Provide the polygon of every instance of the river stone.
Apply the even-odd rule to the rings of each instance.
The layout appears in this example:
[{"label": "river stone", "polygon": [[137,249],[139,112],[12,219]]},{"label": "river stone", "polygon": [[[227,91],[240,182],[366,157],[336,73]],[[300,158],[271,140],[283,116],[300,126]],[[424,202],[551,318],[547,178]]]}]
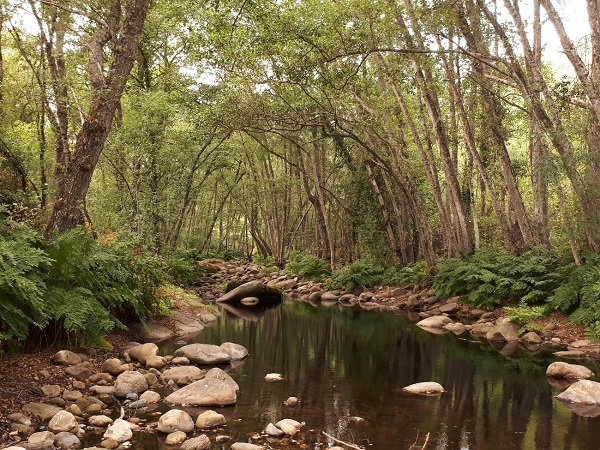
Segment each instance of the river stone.
[{"label": "river stone", "polygon": [[544,341],[543,340],[536,332],[532,331],[523,335],[520,339],[521,342],[532,344],[540,344]]},{"label": "river stone", "polygon": [[64,400],[71,401],[76,401],[83,397],[83,395],[80,391],[74,390],[65,390],[63,393],[62,397]]},{"label": "river stone", "polygon": [[217,299],[217,302],[224,302],[240,300],[246,297],[261,297],[267,295],[278,295],[280,291],[272,287],[268,286],[259,280],[255,280],[243,284],[226,293]]},{"label": "river stone", "polygon": [[166,366],[168,362],[166,358],[161,356],[149,356],[146,360],[145,366],[146,368],[150,368],[161,369]]},{"label": "river stone", "polygon": [[487,334],[493,327],[494,329],[494,324],[490,322],[484,321],[480,322],[478,322],[472,325],[471,329],[471,333],[473,334],[480,335]]},{"label": "river stone", "polygon": [[113,376],[108,373],[100,372],[95,374],[94,374],[88,378],[89,382],[94,384],[103,382],[106,383],[112,383],[114,379]]},{"label": "river stone", "polygon": [[84,381],[88,379],[93,373],[89,366],[89,362],[82,363],[70,366],[65,369],[65,373],[79,381]]},{"label": "river stone", "polygon": [[146,365],[148,358],[158,355],[158,346],[153,343],[146,343],[129,348],[126,352],[134,360],[138,361],[144,365]]},{"label": "river stone", "polygon": [[205,344],[190,344],[182,347],[175,351],[174,356],[185,356],[193,363],[205,365],[211,365],[229,363],[231,359],[230,355],[224,351],[217,345]]},{"label": "river stone", "polygon": [[273,423],[269,423],[266,427],[265,429],[265,433],[270,436],[278,437],[284,435],[284,432],[280,429],[276,427]]},{"label": "river stone", "polygon": [[18,412],[14,413],[12,413],[7,416],[8,420],[9,420],[14,423],[17,423],[28,426],[31,426],[32,423],[30,418],[26,415],[22,413]]},{"label": "river stone", "polygon": [[105,415],[93,415],[88,419],[88,423],[92,426],[99,427],[103,428],[108,426],[113,423],[113,419]]},{"label": "river stone", "polygon": [[60,449],[70,449],[79,448],[81,443],[78,437],[74,434],[67,432],[60,432],[55,436],[54,443],[55,446]]},{"label": "river stone", "polygon": [[190,360],[186,357],[182,357],[184,356],[180,357],[176,357],[172,359],[171,363],[175,365],[180,365],[185,366],[190,365]]},{"label": "river stone", "polygon": [[53,442],[55,437],[54,433],[50,431],[41,431],[39,432],[33,433],[28,439],[28,443],[33,444],[44,442],[49,440]]},{"label": "river stone", "polygon": [[293,419],[287,418],[286,418],[279,421],[275,424],[276,427],[281,428],[281,425],[286,424],[290,425],[298,429],[298,430],[302,428],[303,424]]},{"label": "river stone", "polygon": [[113,386],[104,386],[94,385],[89,388],[89,391],[95,394],[102,395],[113,395],[115,392],[115,387]]},{"label": "river stone", "polygon": [[283,422],[279,421],[277,427],[284,433],[289,436],[293,436],[300,430],[293,425],[287,422]]},{"label": "river stone", "polygon": [[299,401],[297,397],[292,397],[294,396],[288,398],[288,399],[283,402],[285,406],[293,407],[298,405],[299,403]]},{"label": "river stone", "polygon": [[196,428],[202,429],[218,427],[222,426],[226,424],[226,420],[224,415],[220,414],[215,411],[211,410],[207,410],[202,413],[197,417],[196,422]]},{"label": "river stone", "polygon": [[103,372],[116,376],[128,370],[128,365],[124,364],[117,358],[109,358],[103,362],[101,368],[101,372]]},{"label": "river stone", "polygon": [[218,406],[234,404],[237,399],[237,391],[240,389],[233,379],[223,371],[217,368],[213,368],[206,374],[205,378],[190,384],[174,392],[165,398],[165,401],[174,404],[200,406]]},{"label": "river stone", "polygon": [[171,379],[177,384],[191,384],[180,382],[184,379],[190,379],[193,381],[191,382],[201,379],[205,374],[207,372],[195,366],[180,366],[168,369],[163,372],[160,377],[163,382],[168,383]]},{"label": "river stone", "polygon": [[226,342],[222,344],[221,343],[220,347],[223,351],[227,353],[232,361],[236,361],[244,359],[248,356],[248,350],[242,345],[230,342]]},{"label": "river stone", "polygon": [[74,415],[67,411],[62,410],[58,412],[53,416],[48,425],[49,430],[56,433],[70,431],[78,427],[77,421]]},{"label": "river stone", "polygon": [[591,405],[600,405],[600,383],[589,380],[579,380],[556,397],[558,399],[570,403],[579,403]]},{"label": "river stone", "polygon": [[80,356],[68,350],[61,350],[54,354],[51,359],[52,363],[60,365],[65,365],[70,366],[78,364],[82,362]]},{"label": "river stone", "polygon": [[210,449],[211,445],[210,440],[207,435],[203,434],[199,436],[188,440],[184,442],[181,446],[181,450],[206,450]]},{"label": "river stone", "polygon": [[118,443],[122,443],[129,440],[133,435],[131,428],[131,424],[123,419],[116,419],[113,424],[108,427],[107,431],[103,435],[104,439],[111,439],[117,441]]},{"label": "river stone", "polygon": [[130,393],[139,393],[148,389],[148,384],[146,378],[141,373],[134,371],[126,371],[119,375],[115,381],[115,395],[118,397],[124,397]]},{"label": "river stone", "polygon": [[595,375],[591,370],[586,367],[580,365],[565,363],[567,362],[552,362],[548,367],[546,373],[546,377],[551,377],[571,379],[586,379]]},{"label": "river stone", "polygon": [[452,323],[446,324],[443,328],[446,330],[453,332],[454,334],[459,335],[465,332],[466,330],[466,326],[459,322],[455,322],[457,323]]},{"label": "river stone", "polygon": [[246,306],[253,306],[259,303],[259,301],[260,301],[258,297],[245,297],[240,300],[240,303]]},{"label": "river stone", "polygon": [[62,391],[62,387],[59,385],[45,385],[41,387],[41,390],[44,396],[50,398],[58,397]]},{"label": "river stone", "polygon": [[445,392],[443,387],[439,383],[435,382],[420,382],[404,387],[403,390],[410,393],[425,395],[440,394]]},{"label": "river stone", "polygon": [[506,319],[504,319],[490,330],[487,332],[486,337],[487,340],[493,342],[511,342],[518,341],[518,334],[520,327],[517,323],[512,322]]},{"label": "river stone", "polygon": [[154,391],[149,390],[144,392],[144,393],[140,395],[139,399],[147,402],[147,404],[152,404],[160,402],[161,398],[160,394]]},{"label": "river stone", "polygon": [[263,447],[261,446],[249,443],[241,443],[237,442],[233,444],[232,443],[231,450],[263,450]]},{"label": "river stone", "polygon": [[44,421],[51,419],[55,414],[62,410],[61,408],[56,406],[43,403],[29,403],[22,407],[23,411],[40,419]]},{"label": "river stone", "polygon": [[172,409],[160,417],[157,428],[160,431],[166,433],[172,433],[176,431],[181,431],[188,433],[194,430],[194,423],[190,415],[184,411],[176,409]]},{"label": "river stone", "polygon": [[439,315],[420,320],[416,325],[422,328],[442,328],[446,325],[453,322],[448,316]]},{"label": "river stone", "polygon": [[440,306],[439,309],[441,313],[449,314],[453,314],[457,312],[460,308],[458,304],[454,302],[450,302]]},{"label": "river stone", "polygon": [[187,434],[181,431],[177,431],[172,433],[168,434],[165,440],[165,444],[170,445],[178,445],[184,442],[187,438]]},{"label": "river stone", "polygon": [[321,301],[326,301],[324,302],[331,301],[335,301],[335,302],[339,301],[339,296],[333,292],[329,291],[321,293],[320,298]]}]

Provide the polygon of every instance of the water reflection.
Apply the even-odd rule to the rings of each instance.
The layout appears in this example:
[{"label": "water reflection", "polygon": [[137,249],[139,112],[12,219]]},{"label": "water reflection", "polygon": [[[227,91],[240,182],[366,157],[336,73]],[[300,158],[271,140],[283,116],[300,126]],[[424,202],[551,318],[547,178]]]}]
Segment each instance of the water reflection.
[{"label": "water reflection", "polygon": [[[194,341],[219,344],[226,341],[240,343],[248,348],[250,355],[243,365],[232,367],[230,373],[240,386],[241,394],[236,406],[219,410],[228,417],[227,433],[235,438],[246,440],[247,434],[263,429],[266,424],[287,417],[306,422],[307,427],[324,431],[342,440],[376,449],[407,449],[416,441],[421,445],[429,432],[428,449],[600,449],[600,419],[579,417],[561,403],[551,398],[559,392],[549,385],[544,375],[546,366],[555,359],[546,351],[528,352],[519,347],[497,350],[482,342],[475,342],[450,334],[435,336],[418,328],[406,318],[386,313],[366,312],[346,307],[317,308],[307,303],[293,302],[246,317],[245,313],[226,314],[216,323],[205,329]],[[415,396],[402,392],[402,387],[421,381],[438,381],[448,391],[438,397]],[[268,384],[263,377],[270,372],[281,373],[286,380]],[[300,407],[288,408],[282,403],[290,396],[297,396],[301,402]],[[162,350],[164,354],[172,352],[176,346],[165,344]],[[600,373],[600,366],[590,366],[596,373]]]}]

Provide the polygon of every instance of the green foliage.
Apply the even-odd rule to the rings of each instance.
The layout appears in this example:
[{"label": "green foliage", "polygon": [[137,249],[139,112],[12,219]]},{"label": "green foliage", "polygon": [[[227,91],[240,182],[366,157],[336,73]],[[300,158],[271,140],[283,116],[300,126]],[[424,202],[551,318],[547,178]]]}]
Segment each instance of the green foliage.
[{"label": "green foliage", "polygon": [[330,266],[329,263],[313,255],[297,251],[293,251],[288,258],[284,270],[285,273],[291,276],[298,276],[305,280],[321,281],[331,274]]},{"label": "green foliage", "polygon": [[275,258],[273,256],[269,255],[262,255],[258,254],[253,256],[252,261],[253,259],[253,262],[262,267],[266,267],[273,266],[276,264]]},{"label": "green foliage", "polygon": [[569,313],[572,320],[577,323],[582,323],[588,326],[588,332],[590,339],[600,340],[600,254],[586,254],[584,263],[580,266],[571,265],[561,268],[563,282],[548,299],[550,308],[565,313]]},{"label": "green foliage", "polygon": [[381,283],[383,279],[384,269],[382,266],[378,265],[370,258],[362,258],[340,269],[334,271],[331,279],[328,284],[328,288],[344,288],[351,290],[357,287],[372,287]]},{"label": "green foliage", "polygon": [[472,255],[463,259],[455,259],[439,260],[437,264],[437,274],[433,283],[432,288],[438,296],[464,296],[464,300],[476,306],[493,307],[507,300],[516,300],[524,305],[541,304],[549,297],[560,284],[562,277],[558,270],[558,260],[550,254],[534,253],[528,253],[521,255],[513,255],[504,250],[483,248],[478,250]]},{"label": "green foliage", "polygon": [[507,318],[513,322],[523,324],[519,331],[519,335],[528,330],[535,330],[540,331],[543,329],[533,320],[541,318],[547,315],[550,309],[547,305],[542,305],[538,306],[529,306],[507,307],[504,308],[507,314]]},{"label": "green foliage", "polygon": [[203,270],[195,263],[196,259],[196,255],[194,251],[178,250],[166,256],[163,258],[165,271],[172,283],[185,287],[188,287],[202,276]]},{"label": "green foliage", "polygon": [[225,261],[228,261],[233,259],[245,257],[243,253],[239,251],[230,249],[222,249],[220,250],[210,250],[204,253],[198,254],[197,253],[196,260],[201,260],[210,258],[214,258],[221,259]]},{"label": "green foliage", "polygon": [[382,284],[392,286],[407,287],[422,284],[428,282],[432,279],[430,269],[425,261],[420,261],[415,263],[404,266],[393,266],[385,270],[383,277]]}]

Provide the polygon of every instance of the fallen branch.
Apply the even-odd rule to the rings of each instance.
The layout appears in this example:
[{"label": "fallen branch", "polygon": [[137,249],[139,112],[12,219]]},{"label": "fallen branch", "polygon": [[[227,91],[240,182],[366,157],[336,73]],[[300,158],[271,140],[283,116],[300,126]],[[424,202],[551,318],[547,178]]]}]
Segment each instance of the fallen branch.
[{"label": "fallen branch", "polygon": [[328,438],[332,440],[336,443],[343,445],[356,450],[364,450],[364,447],[360,447],[346,442],[340,440],[330,435],[324,431],[322,431],[323,436],[324,435]]}]

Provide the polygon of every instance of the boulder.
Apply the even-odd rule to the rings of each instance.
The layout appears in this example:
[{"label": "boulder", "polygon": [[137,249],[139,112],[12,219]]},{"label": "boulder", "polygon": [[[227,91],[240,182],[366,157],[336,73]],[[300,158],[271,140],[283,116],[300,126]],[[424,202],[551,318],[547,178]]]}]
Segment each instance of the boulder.
[{"label": "boulder", "polygon": [[238,301],[246,297],[258,297],[279,295],[279,290],[275,288],[268,286],[259,280],[255,280],[243,284],[226,293],[217,299],[218,302]]},{"label": "boulder", "polygon": [[177,384],[190,384],[189,382],[183,383],[182,380],[192,380],[192,382],[201,379],[206,373],[206,371],[202,370],[195,366],[178,366],[166,370],[162,373],[160,377],[163,382],[167,383],[171,380]]},{"label": "boulder", "polygon": [[226,424],[226,420],[224,415],[220,414],[215,411],[211,410],[207,410],[199,415],[196,420],[196,427],[200,429],[214,428],[222,426]]},{"label": "boulder", "polygon": [[455,322],[457,323],[451,323],[447,324],[443,327],[444,329],[452,332],[457,335],[459,335],[465,332],[467,330],[466,329],[465,325],[459,322]]},{"label": "boulder", "polygon": [[600,383],[589,380],[579,380],[555,398],[568,403],[578,403],[590,405],[600,405]]},{"label": "boulder", "polygon": [[48,425],[48,429],[53,432],[58,433],[63,432],[67,432],[78,428],[78,424],[76,418],[72,413],[62,410],[54,415],[50,421]]},{"label": "boulder", "polygon": [[34,433],[28,437],[28,443],[33,444],[41,443],[42,442],[49,441],[49,439],[52,443],[56,435],[52,432],[48,431],[42,431]]},{"label": "boulder", "polygon": [[221,343],[220,347],[223,351],[229,355],[231,361],[235,361],[242,360],[248,356],[248,350],[242,345],[230,342],[226,342],[222,344]]},{"label": "boulder", "polygon": [[182,347],[175,351],[174,356],[186,356],[192,363],[206,365],[212,365],[229,363],[231,359],[230,355],[218,346],[209,344],[195,344],[190,344]]},{"label": "boulder", "polygon": [[132,438],[133,434],[131,428],[132,424],[122,419],[116,419],[113,424],[108,427],[107,431],[103,435],[104,439],[111,439],[119,443],[122,443]]},{"label": "boulder", "polygon": [[496,325],[486,333],[486,340],[493,342],[511,342],[518,341],[518,334],[520,327],[517,323],[512,322],[506,319],[502,320]]},{"label": "boulder", "polygon": [[174,365],[181,365],[185,366],[190,365],[190,360],[186,357],[176,357],[172,359],[171,362]]},{"label": "boulder", "polygon": [[160,431],[166,433],[172,433],[178,431],[188,433],[194,430],[194,423],[190,415],[184,411],[176,409],[172,409],[160,417],[157,428]]},{"label": "boulder", "polygon": [[30,403],[23,406],[23,411],[33,416],[38,418],[43,421],[49,420],[57,413],[62,410],[60,407],[43,403]]},{"label": "boulder", "polygon": [[51,359],[52,363],[60,365],[65,365],[70,366],[78,364],[82,362],[81,358],[76,354],[68,350],[61,350],[54,354]]},{"label": "boulder", "polygon": [[266,434],[270,436],[279,437],[284,435],[284,432],[280,429],[276,427],[273,423],[269,423],[264,430]]},{"label": "boulder", "polygon": [[447,303],[439,307],[440,312],[446,314],[455,314],[460,308],[460,307],[457,303],[453,302],[451,303]]},{"label": "boulder", "polygon": [[143,393],[139,398],[139,400],[143,400],[148,404],[160,403],[161,398],[160,394],[154,391],[148,390]]},{"label": "boulder", "polygon": [[336,293],[329,291],[325,292],[322,292],[320,296],[320,300],[326,302],[338,302],[340,297]]},{"label": "boulder", "polygon": [[88,423],[92,426],[103,428],[108,426],[113,423],[113,419],[105,415],[93,415],[88,419]]},{"label": "boulder", "polygon": [[218,406],[234,404],[237,399],[237,391],[240,389],[233,379],[223,371],[217,368],[213,368],[208,372],[204,378],[188,385],[174,392],[165,398],[166,402],[179,405],[183,404],[197,406]]},{"label": "boulder", "polygon": [[416,394],[425,395],[441,394],[441,393],[445,392],[443,387],[439,383],[435,382],[420,382],[404,387],[403,390],[407,392]]},{"label": "boulder", "polygon": [[149,356],[146,360],[145,364],[146,368],[150,368],[161,369],[166,366],[168,362],[166,358],[161,356]]},{"label": "boulder", "polygon": [[115,376],[119,375],[127,370],[128,370],[128,365],[124,364],[117,358],[109,358],[103,362],[101,367],[101,371]]},{"label": "boulder", "polygon": [[158,355],[158,346],[153,343],[146,343],[129,348],[125,353],[128,353],[131,359],[138,361],[144,365],[149,357]]},{"label": "boulder", "polygon": [[418,322],[416,325],[422,328],[442,328],[446,325],[453,322],[449,317],[441,315],[436,316],[429,317]]},{"label": "boulder", "polygon": [[172,433],[171,433],[167,436],[165,440],[165,444],[170,445],[178,445],[183,443],[187,438],[187,434],[181,431],[177,431]]},{"label": "boulder", "polygon": [[140,393],[148,389],[148,384],[144,375],[136,371],[126,371],[119,375],[115,381],[115,395],[118,397],[124,397],[130,393]]},{"label": "boulder", "polygon": [[42,392],[45,397],[51,398],[58,397],[62,391],[62,387],[59,385],[45,385],[41,387]]},{"label": "boulder", "polygon": [[70,449],[79,448],[81,443],[78,437],[74,434],[67,432],[60,432],[55,436],[54,440],[54,444],[56,448],[63,449]]},{"label": "boulder", "polygon": [[521,342],[531,344],[540,344],[544,341],[543,340],[536,332],[532,331],[523,335],[520,339]]},{"label": "boulder", "polygon": [[207,435],[203,434],[199,436],[188,440],[184,442],[181,446],[181,450],[206,450],[210,449],[211,445],[210,440]]},{"label": "boulder", "polygon": [[245,297],[240,300],[241,305],[242,304],[248,306],[253,306],[259,303],[260,299],[257,297]]},{"label": "boulder", "polygon": [[84,381],[88,379],[93,373],[90,367],[88,362],[78,364],[65,368],[65,373],[79,381]]},{"label": "boulder", "polygon": [[299,430],[303,427],[302,423],[292,419],[287,418],[279,421],[275,424],[275,426],[281,429],[282,425],[286,424],[294,427]]},{"label": "boulder", "polygon": [[563,378],[568,379],[586,379],[594,376],[594,374],[591,370],[586,367],[580,365],[565,363],[567,362],[552,362],[548,367],[546,373],[547,377]]}]

